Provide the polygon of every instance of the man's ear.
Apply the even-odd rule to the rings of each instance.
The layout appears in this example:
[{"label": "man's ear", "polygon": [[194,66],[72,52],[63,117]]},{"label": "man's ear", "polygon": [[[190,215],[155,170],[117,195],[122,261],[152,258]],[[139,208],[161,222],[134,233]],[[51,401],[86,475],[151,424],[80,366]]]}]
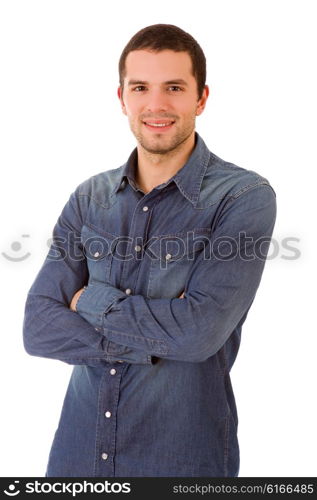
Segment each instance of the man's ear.
[{"label": "man's ear", "polygon": [[123,89],[120,85],[117,90],[117,94],[120,101],[121,107],[122,108],[122,112],[126,115],[127,115],[126,108],[123,99]]},{"label": "man's ear", "polygon": [[200,115],[204,111],[209,94],[209,89],[208,85],[205,85],[202,96],[198,101],[197,103],[196,116]]}]

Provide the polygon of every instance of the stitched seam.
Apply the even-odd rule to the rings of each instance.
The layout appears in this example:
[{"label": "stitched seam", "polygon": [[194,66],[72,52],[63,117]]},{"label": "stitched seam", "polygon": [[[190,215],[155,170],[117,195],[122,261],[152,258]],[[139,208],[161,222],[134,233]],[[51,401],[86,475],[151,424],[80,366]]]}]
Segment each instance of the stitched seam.
[{"label": "stitched seam", "polygon": [[[257,176],[258,181],[252,184],[249,184],[241,188],[235,193],[231,194],[227,194],[209,203],[204,203],[204,205],[199,207],[198,206],[194,206],[195,211],[196,210],[204,210],[207,208],[217,204],[226,199],[235,198],[239,196],[244,192],[249,189],[257,186],[266,185],[270,187],[273,191],[275,193],[274,189],[273,189],[268,180],[265,179],[259,176]],[[199,199],[196,204],[197,205],[199,201]]]},{"label": "stitched seam", "polygon": [[[228,468],[229,450],[229,446],[230,424],[230,417],[231,411],[227,402],[228,410],[228,414],[226,418],[225,426],[224,447],[224,474],[226,478],[228,475]],[[221,350],[222,355],[224,364],[223,371],[223,377],[225,377],[228,372],[228,362],[226,353],[226,349],[225,344]]]},{"label": "stitched seam", "polygon": [[99,228],[90,222],[85,222],[84,226],[86,226],[90,229],[97,232],[102,235],[107,236],[112,239],[120,238],[120,236],[103,230]]},{"label": "stitched seam", "polygon": [[224,476],[227,477],[228,475],[228,467],[229,447],[229,415],[228,415],[225,420],[224,441]]},{"label": "stitched seam", "polygon": [[202,207],[193,207],[197,210],[203,210],[219,203],[227,198],[230,199],[235,199],[237,198],[246,191],[255,187],[263,185],[267,185],[268,186],[274,191],[272,187],[268,181],[264,180],[263,181],[257,182],[256,183],[245,186],[235,193],[231,194],[228,194],[208,204],[206,204]]},{"label": "stitched seam", "polygon": [[87,197],[91,200],[95,202],[96,204],[105,209],[108,209],[112,207],[117,201],[115,198],[114,201],[111,205],[111,203],[108,203],[108,205],[105,205],[103,204],[93,196],[89,194],[85,193],[78,193],[78,196],[81,197]]},{"label": "stitched seam", "polygon": [[[199,234],[210,233],[211,231],[211,229],[206,227],[207,228],[202,227],[204,228],[199,228],[187,231],[187,232],[183,232],[166,234],[161,234],[153,236],[151,237],[157,239],[172,237],[180,237],[185,236],[189,233],[188,232],[194,232],[194,233],[198,232]],[[148,240],[149,241],[152,239]]]},{"label": "stitched seam", "polygon": [[144,344],[149,343],[151,343],[153,348],[158,348],[160,353],[162,354],[162,353],[166,354],[168,353],[168,349],[165,343],[149,337],[141,337],[132,335],[119,331],[115,331],[111,329],[109,329],[110,333],[116,335],[125,337],[129,339],[131,339],[137,342],[140,342]]},{"label": "stitched seam", "polygon": [[94,468],[93,474],[95,477],[98,476],[98,469],[99,459],[98,461],[99,455],[99,445],[100,437],[101,417],[102,413],[101,411],[102,387],[104,380],[106,377],[106,373],[104,373],[104,374],[100,381],[98,393],[98,409],[96,427],[95,449],[95,453]]},{"label": "stitched seam", "polygon": [[200,176],[199,178],[195,180],[195,183],[192,188],[192,196],[188,193],[186,193],[182,186],[182,181],[180,178],[179,183],[176,180],[178,188],[180,191],[185,197],[188,200],[194,205],[196,204],[199,198],[200,190],[202,181],[206,173],[207,167],[209,163],[210,159],[210,152],[211,151],[207,150],[201,161],[201,171]]},{"label": "stitched seam", "polygon": [[230,196],[232,198],[237,198],[242,194],[245,192],[250,190],[250,189],[264,185],[266,185],[270,187],[272,189],[268,181],[264,180],[259,180],[258,182],[251,184],[248,185],[242,188],[238,191]]},{"label": "stitched seam", "polygon": [[201,189],[201,185],[204,177],[206,173],[208,165],[210,161],[210,152],[211,151],[207,150],[205,158],[203,160],[203,166],[200,177],[196,182],[197,186],[196,192],[194,196],[195,200],[193,202],[194,204],[198,202]]}]

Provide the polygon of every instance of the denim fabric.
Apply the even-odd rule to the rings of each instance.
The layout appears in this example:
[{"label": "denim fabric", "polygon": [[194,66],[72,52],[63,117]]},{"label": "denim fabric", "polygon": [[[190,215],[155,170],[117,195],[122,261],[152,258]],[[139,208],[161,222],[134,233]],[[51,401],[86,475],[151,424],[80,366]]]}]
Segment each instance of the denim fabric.
[{"label": "denim fabric", "polygon": [[[237,476],[239,471],[238,416],[229,373],[238,353],[242,327],[259,286],[276,217],[276,196],[268,181],[256,173],[224,161],[209,151],[201,137],[196,132],[196,145],[187,163],[168,181],[145,194],[136,186],[137,149],[133,151],[127,163],[118,168],[101,173],[82,183],[69,198],[54,228],[53,242],[48,255],[28,294],[24,322],[24,347],[29,354],[61,360],[74,366],[48,461],[46,476],[80,477],[193,476],[220,477]],[[70,311],[69,305],[74,293],[86,286],[77,304],[77,312]]]}]

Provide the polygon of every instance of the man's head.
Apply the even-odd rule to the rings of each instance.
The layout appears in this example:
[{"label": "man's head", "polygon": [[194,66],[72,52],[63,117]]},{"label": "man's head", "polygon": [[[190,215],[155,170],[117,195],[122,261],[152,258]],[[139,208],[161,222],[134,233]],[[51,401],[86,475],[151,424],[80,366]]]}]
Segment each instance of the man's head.
[{"label": "man's head", "polygon": [[193,138],[195,126],[195,117],[203,112],[208,94],[208,88],[205,84],[206,74],[206,61],[202,50],[193,37],[176,26],[159,24],[147,27],[135,34],[125,47],[120,58],[119,65],[120,86],[118,92],[123,112],[128,116],[131,129],[141,146],[148,152],[158,154],[165,154],[178,148],[186,141]]},{"label": "man's head", "polygon": [[188,33],[176,26],[167,24],[158,24],[146,27],[134,35],[125,47],[120,57],[119,64],[119,77],[120,85],[123,89],[124,83],[124,79],[126,75],[126,60],[129,53],[133,51],[146,49],[150,51],[157,52],[165,50],[171,50],[177,52],[186,52],[190,56],[192,67],[192,73],[196,80],[197,86],[198,98],[201,98],[205,86],[206,78],[206,61],[205,56],[200,46],[194,38]]}]

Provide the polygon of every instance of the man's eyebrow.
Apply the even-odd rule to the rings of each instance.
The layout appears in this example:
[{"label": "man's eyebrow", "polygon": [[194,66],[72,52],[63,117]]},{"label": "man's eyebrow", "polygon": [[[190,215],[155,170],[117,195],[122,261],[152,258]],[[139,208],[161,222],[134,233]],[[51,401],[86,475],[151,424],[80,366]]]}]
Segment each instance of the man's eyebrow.
[{"label": "man's eyebrow", "polygon": [[129,80],[128,83],[128,85],[143,85],[148,84],[148,82],[139,80]]},{"label": "man's eyebrow", "polygon": [[170,85],[174,84],[188,86],[188,84],[185,80],[181,79],[173,79],[175,80],[166,81],[165,84],[169,84]]},{"label": "man's eyebrow", "polygon": [[[164,85],[179,85],[188,86],[188,84],[185,80],[181,79],[174,79],[172,80],[171,80],[163,82]],[[150,82],[139,80],[133,80],[133,79],[128,81],[128,85],[130,86],[135,85],[148,85],[149,83]]]}]

